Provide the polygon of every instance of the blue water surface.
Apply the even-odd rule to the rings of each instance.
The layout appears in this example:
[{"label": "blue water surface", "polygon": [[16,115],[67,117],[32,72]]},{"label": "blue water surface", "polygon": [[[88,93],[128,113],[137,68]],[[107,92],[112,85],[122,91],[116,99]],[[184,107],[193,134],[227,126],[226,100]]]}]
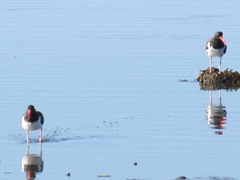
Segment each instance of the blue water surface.
[{"label": "blue water surface", "polygon": [[[238,41],[240,33],[238,29],[239,11],[239,1],[199,1],[115,0],[92,0],[88,1],[80,0],[24,1],[3,0],[0,9],[0,100],[1,127],[0,138],[0,176],[4,179],[27,179],[26,172],[22,172],[22,159],[26,153],[25,132],[21,129],[20,119],[28,104],[32,104],[44,114],[45,120],[43,131],[42,157],[44,164],[42,171],[35,174],[37,179],[82,179],[145,180],[174,179],[182,175],[190,179],[240,179],[239,167],[240,151],[240,121],[238,91],[221,91],[222,104],[226,107],[227,119],[223,129],[217,129],[207,123],[205,111],[209,104],[210,92],[201,90],[196,79],[200,70],[208,68],[209,60],[204,51],[206,41],[218,30],[223,31],[224,37],[228,43],[228,50],[223,59],[222,69],[240,70]],[[39,132],[33,132],[29,152],[40,156],[40,146],[37,140]],[[219,91],[212,91],[212,102],[219,104]],[[213,65],[218,67],[218,59],[214,59]]]}]

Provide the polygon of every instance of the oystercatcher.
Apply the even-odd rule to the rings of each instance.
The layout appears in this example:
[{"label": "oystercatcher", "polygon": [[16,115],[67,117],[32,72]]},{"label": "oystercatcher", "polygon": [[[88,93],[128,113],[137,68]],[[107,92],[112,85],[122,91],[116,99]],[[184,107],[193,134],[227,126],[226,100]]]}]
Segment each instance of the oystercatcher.
[{"label": "oystercatcher", "polygon": [[32,131],[40,129],[40,134],[39,141],[42,142],[42,127],[44,123],[44,118],[41,112],[35,110],[34,106],[33,105],[29,105],[25,113],[23,114],[22,119],[22,126],[25,131],[26,131],[27,141],[28,142],[30,142],[29,133],[29,131]]},{"label": "oystercatcher", "polygon": [[227,44],[223,37],[223,32],[219,31],[217,31],[214,35],[214,37],[208,40],[206,44],[206,52],[210,59],[210,72],[211,74],[212,64],[212,58],[215,57],[220,57],[219,66],[219,74],[221,71],[221,66],[222,56],[226,53],[227,49]]}]

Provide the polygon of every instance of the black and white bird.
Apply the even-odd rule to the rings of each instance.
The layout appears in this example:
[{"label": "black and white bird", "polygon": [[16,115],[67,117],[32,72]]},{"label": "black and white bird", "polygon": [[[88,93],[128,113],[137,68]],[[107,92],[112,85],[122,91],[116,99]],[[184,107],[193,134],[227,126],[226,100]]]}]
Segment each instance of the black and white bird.
[{"label": "black and white bird", "polygon": [[42,127],[44,123],[44,118],[42,113],[38,111],[36,111],[33,105],[29,105],[25,113],[23,114],[22,119],[22,126],[25,131],[26,131],[27,141],[28,142],[30,142],[29,131],[34,131],[40,129],[40,133],[39,142],[42,142]]},{"label": "black and white bird", "polygon": [[208,40],[206,44],[206,49],[205,47],[206,52],[209,57],[210,61],[210,72],[211,74],[212,66],[212,58],[215,57],[220,57],[219,66],[219,74],[221,71],[222,56],[226,53],[227,49],[227,44],[223,37],[223,32],[219,31],[217,31],[214,35],[214,37]]}]

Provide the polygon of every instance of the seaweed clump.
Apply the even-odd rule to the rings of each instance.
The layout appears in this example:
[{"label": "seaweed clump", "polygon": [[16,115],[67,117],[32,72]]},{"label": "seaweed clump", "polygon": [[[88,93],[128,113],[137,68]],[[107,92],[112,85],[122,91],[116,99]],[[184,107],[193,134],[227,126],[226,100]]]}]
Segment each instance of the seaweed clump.
[{"label": "seaweed clump", "polygon": [[199,83],[202,90],[218,90],[222,89],[229,90],[238,90],[240,87],[240,73],[237,71],[235,71],[227,69],[219,73],[219,69],[212,67],[211,74],[209,68],[205,70],[200,71],[199,76],[197,79],[197,80]]}]

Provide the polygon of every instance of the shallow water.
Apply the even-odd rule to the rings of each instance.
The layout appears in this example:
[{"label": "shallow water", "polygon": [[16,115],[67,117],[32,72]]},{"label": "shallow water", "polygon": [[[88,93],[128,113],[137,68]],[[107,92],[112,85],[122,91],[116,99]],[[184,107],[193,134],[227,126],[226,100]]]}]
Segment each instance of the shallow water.
[{"label": "shallow water", "polygon": [[[26,0],[19,2],[9,0],[1,3],[0,12],[0,58],[2,59],[0,69],[0,112],[2,117],[0,137],[0,172],[2,179],[26,179],[26,174],[22,170],[22,160],[26,153],[25,133],[21,128],[20,119],[28,104],[32,104],[44,114],[46,121],[44,125],[42,151],[43,168],[36,175],[37,179],[106,179],[145,180],[174,179],[180,176],[185,176],[189,179],[240,179],[239,169],[240,131],[238,92],[221,91],[221,100],[226,112],[226,121],[216,128],[206,120],[206,110],[210,102],[210,91],[201,91],[197,82],[198,70],[208,68],[209,61],[204,51],[205,42],[218,30],[222,30],[228,43],[228,52],[223,58],[222,69],[229,68],[240,71],[240,66],[237,60],[238,48],[236,41],[239,37],[236,23],[239,18],[238,1],[221,1],[217,3],[204,0],[200,2],[143,0],[123,1],[98,0],[86,1],[45,1],[37,2]],[[36,154],[40,157],[41,148],[37,140],[39,132],[31,132],[32,141],[29,148],[29,154]],[[219,105],[220,100],[218,91],[212,91],[212,104]],[[216,58],[213,65],[218,66]]]}]

